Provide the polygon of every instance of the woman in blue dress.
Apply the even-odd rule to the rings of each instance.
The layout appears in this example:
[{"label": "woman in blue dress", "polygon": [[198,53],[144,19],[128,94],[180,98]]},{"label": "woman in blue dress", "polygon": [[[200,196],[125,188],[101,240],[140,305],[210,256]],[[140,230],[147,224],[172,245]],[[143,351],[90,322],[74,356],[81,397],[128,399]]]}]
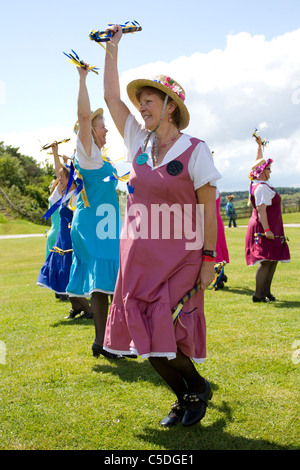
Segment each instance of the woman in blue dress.
[{"label": "woman in blue dress", "polygon": [[[69,281],[70,272],[72,261],[72,243],[70,233],[70,229],[77,197],[74,197],[74,192],[77,187],[74,180],[67,194],[66,193],[68,185],[70,171],[68,167],[60,163],[58,153],[58,145],[55,141],[51,146],[53,151],[55,166],[55,171],[58,178],[57,191],[58,189],[59,199],[65,196],[64,202],[54,213],[59,213],[59,224],[57,236],[55,241],[50,248],[44,264],[39,273],[37,281],[37,285],[47,288],[55,292],[56,296],[60,298],[68,298],[66,288]],[[70,299],[72,307],[67,318],[72,318],[84,311],[82,317],[88,318],[92,318],[91,307],[86,299],[78,299],[74,298]]]},{"label": "woman in blue dress", "polygon": [[82,182],[82,186],[72,224],[71,233],[73,252],[70,280],[67,289],[69,297],[75,296],[82,297],[90,296],[95,328],[95,337],[92,347],[93,354],[96,358],[101,354],[107,357],[114,358],[120,357],[103,350],[103,342],[108,311],[108,295],[113,295],[119,266],[119,243],[120,221],[118,197],[116,190],[117,179],[110,178],[116,172],[112,165],[103,157],[102,150],[106,142],[107,129],[105,128],[102,109],[98,109],[92,113],[90,107],[90,102],[86,84],[86,79],[88,72],[88,64],[83,68],[79,68],[78,119],[74,129],[77,134],[75,161],[75,166],[77,174],[77,181]]}]

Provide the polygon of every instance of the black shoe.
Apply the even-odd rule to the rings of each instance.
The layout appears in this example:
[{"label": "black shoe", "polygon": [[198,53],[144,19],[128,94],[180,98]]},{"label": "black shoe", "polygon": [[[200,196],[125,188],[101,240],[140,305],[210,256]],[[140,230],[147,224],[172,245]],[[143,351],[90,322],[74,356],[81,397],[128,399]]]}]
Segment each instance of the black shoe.
[{"label": "black shoe", "polygon": [[95,343],[94,342],[92,346],[93,356],[95,357],[99,357],[100,355],[101,354],[106,357],[110,359],[123,359],[124,357],[124,356],[111,353],[103,349],[104,348],[100,346]]},{"label": "black shoe", "polygon": [[204,392],[200,393],[188,393],[184,395],[184,399],[186,403],[186,410],[181,423],[185,426],[189,426],[193,425],[197,423],[204,418],[208,404],[208,400],[212,399],[213,393],[210,384],[206,379],[205,382],[205,388]]},{"label": "black shoe", "polygon": [[74,310],[76,309],[70,309],[69,311],[69,315],[66,317],[64,318],[69,319],[74,319],[77,315],[81,315],[82,311],[82,309]]},{"label": "black shoe", "polygon": [[264,296],[260,298],[254,295],[252,296],[253,302],[266,302],[266,298]]},{"label": "black shoe", "polygon": [[186,408],[184,403],[180,403],[178,400],[172,404],[171,407],[171,412],[160,421],[161,426],[167,427],[171,427],[176,425],[181,420],[184,415]]},{"label": "black shoe", "polygon": [[276,298],[271,294],[267,294],[269,295],[265,295],[265,299],[269,301],[276,301]]},{"label": "black shoe", "polygon": [[93,319],[93,313],[89,313],[85,312],[81,314],[80,317],[82,319]]}]

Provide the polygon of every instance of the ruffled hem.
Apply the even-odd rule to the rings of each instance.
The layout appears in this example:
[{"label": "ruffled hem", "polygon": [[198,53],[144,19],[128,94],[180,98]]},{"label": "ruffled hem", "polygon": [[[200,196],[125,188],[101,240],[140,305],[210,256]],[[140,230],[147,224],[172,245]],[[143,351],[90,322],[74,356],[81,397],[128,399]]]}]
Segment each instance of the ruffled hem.
[{"label": "ruffled hem", "polygon": [[[130,351],[118,350],[113,349],[105,347],[103,349],[111,353],[124,356],[137,355],[139,355],[137,350],[135,348],[131,348]],[[152,353],[140,355],[141,359],[147,359],[150,357],[166,357],[170,360],[172,360],[176,358],[176,354],[174,353],[162,353],[156,352],[158,353]],[[203,363],[205,362],[205,358],[197,358],[193,357],[191,358],[194,362],[199,363]]]},{"label": "ruffled hem", "polygon": [[60,291],[56,290],[49,286],[40,282],[37,282],[36,284],[41,287],[46,288],[50,290],[59,295],[68,295],[66,291]]},{"label": "ruffled hem", "polygon": [[195,295],[186,305],[180,315],[180,319],[174,327],[172,316],[172,310],[168,304],[158,303],[148,304],[145,302],[131,300],[123,307],[112,303],[107,321],[104,342],[104,348],[110,351],[119,352],[119,354],[131,354],[132,350],[135,350],[137,355],[143,358],[152,357],[167,357],[170,359],[175,359],[178,348],[187,356],[198,362],[203,362],[206,355],[206,330],[205,319],[203,309],[203,292],[199,293],[198,303],[195,302]]},{"label": "ruffled hem", "polygon": [[101,292],[107,294],[114,294],[115,285],[119,267],[119,260],[93,260],[87,264],[80,263],[80,261],[74,256],[71,268],[69,282],[66,288],[67,292],[72,296],[85,297],[90,297],[93,292]]},{"label": "ruffled hem", "polygon": [[103,293],[109,295],[113,295],[114,293],[114,291],[108,291],[100,289],[94,289],[89,292],[83,293],[77,294],[79,293],[71,292],[67,291],[66,294],[70,297],[78,297],[87,298],[91,297],[94,292],[98,292]]},{"label": "ruffled hem", "polygon": [[264,258],[266,259],[260,259],[253,262],[251,264],[247,264],[248,267],[249,265],[249,267],[257,265],[261,263],[261,262],[268,261],[275,261],[285,263],[289,263],[290,261],[290,259],[284,260],[276,260],[268,259]]}]

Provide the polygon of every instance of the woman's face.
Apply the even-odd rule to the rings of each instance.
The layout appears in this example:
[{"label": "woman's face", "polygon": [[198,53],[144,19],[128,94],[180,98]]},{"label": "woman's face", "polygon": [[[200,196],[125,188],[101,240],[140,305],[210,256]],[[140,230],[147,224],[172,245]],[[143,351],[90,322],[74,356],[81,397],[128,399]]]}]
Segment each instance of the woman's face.
[{"label": "woman's face", "polygon": [[264,172],[263,172],[265,176],[266,180],[268,180],[270,178],[271,174],[271,169],[270,165],[266,168],[265,168]]},{"label": "woman's face", "polygon": [[147,89],[141,91],[139,99],[140,104],[139,111],[145,123],[145,128],[149,130],[154,130],[159,122],[161,116],[163,105],[163,101],[159,95],[147,88]]},{"label": "woman's face", "polygon": [[92,123],[92,128],[96,136],[96,139],[98,139],[100,146],[100,148],[104,147],[104,146],[106,143],[106,135],[108,131],[105,126],[103,118],[102,118],[98,116],[98,117],[95,118]]},{"label": "woman's face", "polygon": [[58,177],[60,189],[61,191],[67,188],[68,182],[68,178],[65,173],[63,169],[60,169],[59,173],[59,177]]}]

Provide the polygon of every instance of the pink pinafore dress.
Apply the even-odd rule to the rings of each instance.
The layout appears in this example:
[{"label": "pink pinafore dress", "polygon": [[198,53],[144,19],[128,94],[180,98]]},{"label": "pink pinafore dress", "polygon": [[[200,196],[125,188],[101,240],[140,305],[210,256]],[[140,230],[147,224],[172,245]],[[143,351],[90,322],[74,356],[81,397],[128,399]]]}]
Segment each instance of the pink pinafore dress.
[{"label": "pink pinafore dress", "polygon": [[[186,355],[199,362],[203,361],[206,355],[206,329],[204,313],[204,301],[203,292],[199,291],[185,304],[177,322],[173,324],[172,311],[184,295],[194,287],[202,262],[202,241],[196,249],[191,249],[191,233],[195,230],[198,211],[196,194],[188,169],[189,158],[200,140],[191,138],[191,146],[169,163],[154,169],[143,161],[140,148],[133,162],[128,184],[129,194],[125,219],[120,238],[120,266],[113,300],[108,317],[104,342],[105,350],[129,355],[133,351],[143,357],[156,356],[174,358],[178,347]],[[162,217],[165,223],[170,220],[169,226],[164,226],[162,220],[157,217],[157,208],[164,209],[166,217]],[[190,218],[187,224],[185,217],[188,212]],[[186,225],[192,226],[192,231],[187,229]]]},{"label": "pink pinafore dress", "polygon": [[[281,198],[277,191],[272,200],[272,204],[267,207],[267,216],[270,230],[279,238],[269,239],[262,235],[264,230],[258,216],[258,212],[255,203],[254,192],[258,185],[259,184],[267,184],[265,183],[259,183],[252,186],[250,196],[253,209],[251,217],[248,225],[245,242],[245,254],[247,266],[250,266],[266,260],[286,262],[290,260],[290,254],[288,245],[284,237],[284,231],[281,210]],[[274,191],[274,188],[270,188]]]}]

